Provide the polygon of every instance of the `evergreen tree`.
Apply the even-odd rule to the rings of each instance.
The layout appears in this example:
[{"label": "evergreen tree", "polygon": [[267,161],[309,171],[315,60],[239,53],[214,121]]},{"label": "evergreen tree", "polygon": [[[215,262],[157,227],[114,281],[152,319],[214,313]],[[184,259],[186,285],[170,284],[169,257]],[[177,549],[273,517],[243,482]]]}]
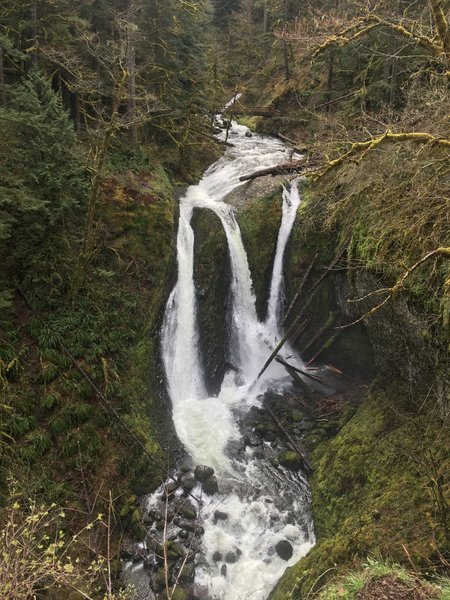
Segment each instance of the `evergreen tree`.
[{"label": "evergreen tree", "polygon": [[11,282],[13,277],[35,295],[51,297],[60,295],[65,289],[68,281],[71,256],[71,249],[75,236],[72,224],[81,217],[86,191],[86,181],[82,164],[76,153],[76,138],[72,124],[58,97],[52,89],[50,81],[37,70],[32,70],[28,78],[19,84],[7,86],[7,105],[0,107],[1,156],[0,183],[0,240],[2,244],[0,254],[2,263]]}]

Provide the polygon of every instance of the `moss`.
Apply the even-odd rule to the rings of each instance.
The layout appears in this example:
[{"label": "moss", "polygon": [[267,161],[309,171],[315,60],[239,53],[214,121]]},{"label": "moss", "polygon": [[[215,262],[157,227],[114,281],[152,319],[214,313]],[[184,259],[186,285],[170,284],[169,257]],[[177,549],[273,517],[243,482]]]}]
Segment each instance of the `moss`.
[{"label": "moss", "polygon": [[447,430],[443,431],[439,416],[431,407],[417,415],[399,412],[395,389],[391,387],[390,394],[375,390],[334,439],[320,442],[313,454],[314,475],[311,481],[314,517],[318,542],[308,556],[286,572],[270,598],[274,600],[304,598],[318,581],[322,582],[337,566],[342,567],[375,554],[402,563],[408,562],[405,547],[415,565],[430,569],[435,563],[438,551],[445,552],[448,537],[445,511],[439,511],[434,498],[441,493],[443,507],[450,504],[449,472],[450,437]]},{"label": "moss", "polygon": [[266,306],[268,295],[271,275],[282,211],[281,196],[281,189],[277,189],[270,194],[258,199],[238,215],[239,223],[252,277],[258,315],[261,319],[265,317]]},{"label": "moss", "polygon": [[193,225],[195,232],[195,254],[194,279],[197,291],[197,300],[198,320],[200,335],[201,353],[204,358],[204,368],[207,386],[212,393],[217,392],[223,377],[226,368],[224,350],[227,346],[227,333],[226,310],[229,299],[229,256],[225,233],[219,219],[211,210],[198,210],[194,212]]}]

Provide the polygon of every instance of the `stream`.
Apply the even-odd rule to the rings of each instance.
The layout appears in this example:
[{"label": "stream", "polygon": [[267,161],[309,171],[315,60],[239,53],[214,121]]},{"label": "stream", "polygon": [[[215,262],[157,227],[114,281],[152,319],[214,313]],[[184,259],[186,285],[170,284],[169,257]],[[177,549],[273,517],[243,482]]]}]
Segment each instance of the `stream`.
[{"label": "stream", "polygon": [[[227,195],[242,184],[239,180],[240,175],[284,162],[290,150],[278,140],[250,133],[249,129],[233,122],[228,136],[232,144],[221,158],[207,170],[199,184],[189,188],[181,200],[177,244],[178,279],[167,303],[162,330],[162,354],[176,432],[192,461],[177,474],[148,499],[144,510],[156,520],[148,535],[154,542],[154,553],[157,558],[165,539],[171,544],[168,559],[178,564],[178,575],[171,575],[170,585],[188,583],[195,598],[225,600],[264,600],[286,568],[306,554],[314,543],[308,484],[302,471],[273,466],[264,454],[265,446],[270,452],[270,442],[254,442],[248,436],[245,423],[247,415],[261,406],[265,393],[283,394],[291,388],[292,380],[282,365],[274,361],[258,380],[258,374],[282,335],[283,299],[283,258],[301,198],[296,180],[282,193],[282,213],[265,320],[258,320],[250,270],[234,208],[224,201]],[[228,347],[223,349],[231,368],[225,375],[219,392],[215,397],[209,394],[205,381],[200,348],[198,323],[201,318],[194,281],[194,231],[190,223],[195,209],[212,211],[219,217],[226,236],[230,261],[230,290]],[[305,368],[300,358],[286,343],[280,355],[299,368]],[[167,526],[161,526],[163,513]],[[196,526],[188,521],[194,515]]]}]

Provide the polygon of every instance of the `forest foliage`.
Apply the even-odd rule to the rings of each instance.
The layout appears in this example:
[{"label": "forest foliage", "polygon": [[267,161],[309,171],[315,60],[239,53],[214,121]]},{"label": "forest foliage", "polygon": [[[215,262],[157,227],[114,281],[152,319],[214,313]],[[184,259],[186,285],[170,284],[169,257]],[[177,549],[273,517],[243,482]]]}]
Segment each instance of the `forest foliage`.
[{"label": "forest foliage", "polygon": [[[449,241],[448,205],[449,189],[448,147],[443,144],[383,143],[395,134],[422,133],[442,141],[449,138],[448,103],[450,44],[448,1],[434,0],[307,0],[1,0],[0,15],[0,499],[6,503],[32,496],[72,507],[77,515],[65,526],[83,528],[92,516],[86,498],[109,486],[116,488],[126,527],[138,536],[142,533],[134,502],[126,502],[127,492],[159,481],[161,469],[130,442],[129,434],[106,414],[78,363],[151,454],[164,463],[160,428],[167,417],[157,400],[161,381],[156,334],[169,279],[176,208],[174,184],[194,181],[218,153],[210,117],[238,90],[246,93],[235,111],[269,107],[273,118],[250,117],[260,131],[287,135],[308,151],[310,166],[325,168],[324,178],[308,192],[308,206],[302,215],[307,226],[351,240],[348,251],[355,263],[394,283],[416,260]],[[436,258],[412,276],[410,288],[432,327],[450,326],[450,289],[448,263]],[[364,151],[351,154],[355,143]]]}]

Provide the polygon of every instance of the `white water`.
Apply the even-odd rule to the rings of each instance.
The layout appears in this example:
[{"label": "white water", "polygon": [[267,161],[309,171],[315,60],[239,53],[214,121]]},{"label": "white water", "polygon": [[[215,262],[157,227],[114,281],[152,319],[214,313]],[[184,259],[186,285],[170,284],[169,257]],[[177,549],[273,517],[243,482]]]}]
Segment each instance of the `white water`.
[{"label": "white water", "polygon": [[[241,437],[236,418],[252,405],[260,402],[258,395],[267,390],[282,390],[289,386],[289,379],[283,367],[274,362],[255,386],[256,377],[280,335],[283,280],[283,257],[300,200],[296,184],[283,192],[283,216],[278,239],[267,317],[264,323],[258,321],[250,271],[239,228],[232,207],[222,202],[225,196],[241,184],[239,177],[258,168],[266,168],[286,160],[286,149],[279,141],[260,136],[246,137],[247,128],[233,124],[229,137],[235,146],[208,170],[199,185],[190,187],[180,203],[180,218],[177,241],[178,281],[168,301],[162,334],[163,358],[173,410],[173,417],[178,436],[196,464],[206,464],[215,468],[223,494],[204,499],[201,513],[205,530],[203,546],[208,565],[197,569],[196,585],[208,589],[208,597],[224,600],[237,600],[241,598],[264,599],[288,565],[292,564],[307,552],[314,540],[307,506],[308,493],[304,479],[296,477],[282,481],[253,457],[253,450],[247,448],[245,458],[229,457],[226,446]],[[218,397],[208,397],[202,373],[197,324],[197,311],[193,272],[194,260],[194,234],[190,223],[194,208],[213,210],[219,217],[227,238],[231,268],[231,331],[229,353],[239,373],[227,372]],[[236,564],[228,564],[226,577],[220,573],[221,563],[213,563],[212,556],[216,550],[224,554],[237,549],[242,553]],[[287,564],[274,551],[274,544],[283,539],[288,539],[294,547],[294,555]],[[213,514],[217,505],[230,516],[226,521],[213,522]]]},{"label": "white water", "polygon": [[291,191],[283,190],[282,220],[279,231],[275,258],[273,268],[266,322],[266,326],[272,331],[280,332],[282,316],[283,296],[283,261],[286,247],[295,219],[298,208],[301,202],[297,184],[292,184]]}]

